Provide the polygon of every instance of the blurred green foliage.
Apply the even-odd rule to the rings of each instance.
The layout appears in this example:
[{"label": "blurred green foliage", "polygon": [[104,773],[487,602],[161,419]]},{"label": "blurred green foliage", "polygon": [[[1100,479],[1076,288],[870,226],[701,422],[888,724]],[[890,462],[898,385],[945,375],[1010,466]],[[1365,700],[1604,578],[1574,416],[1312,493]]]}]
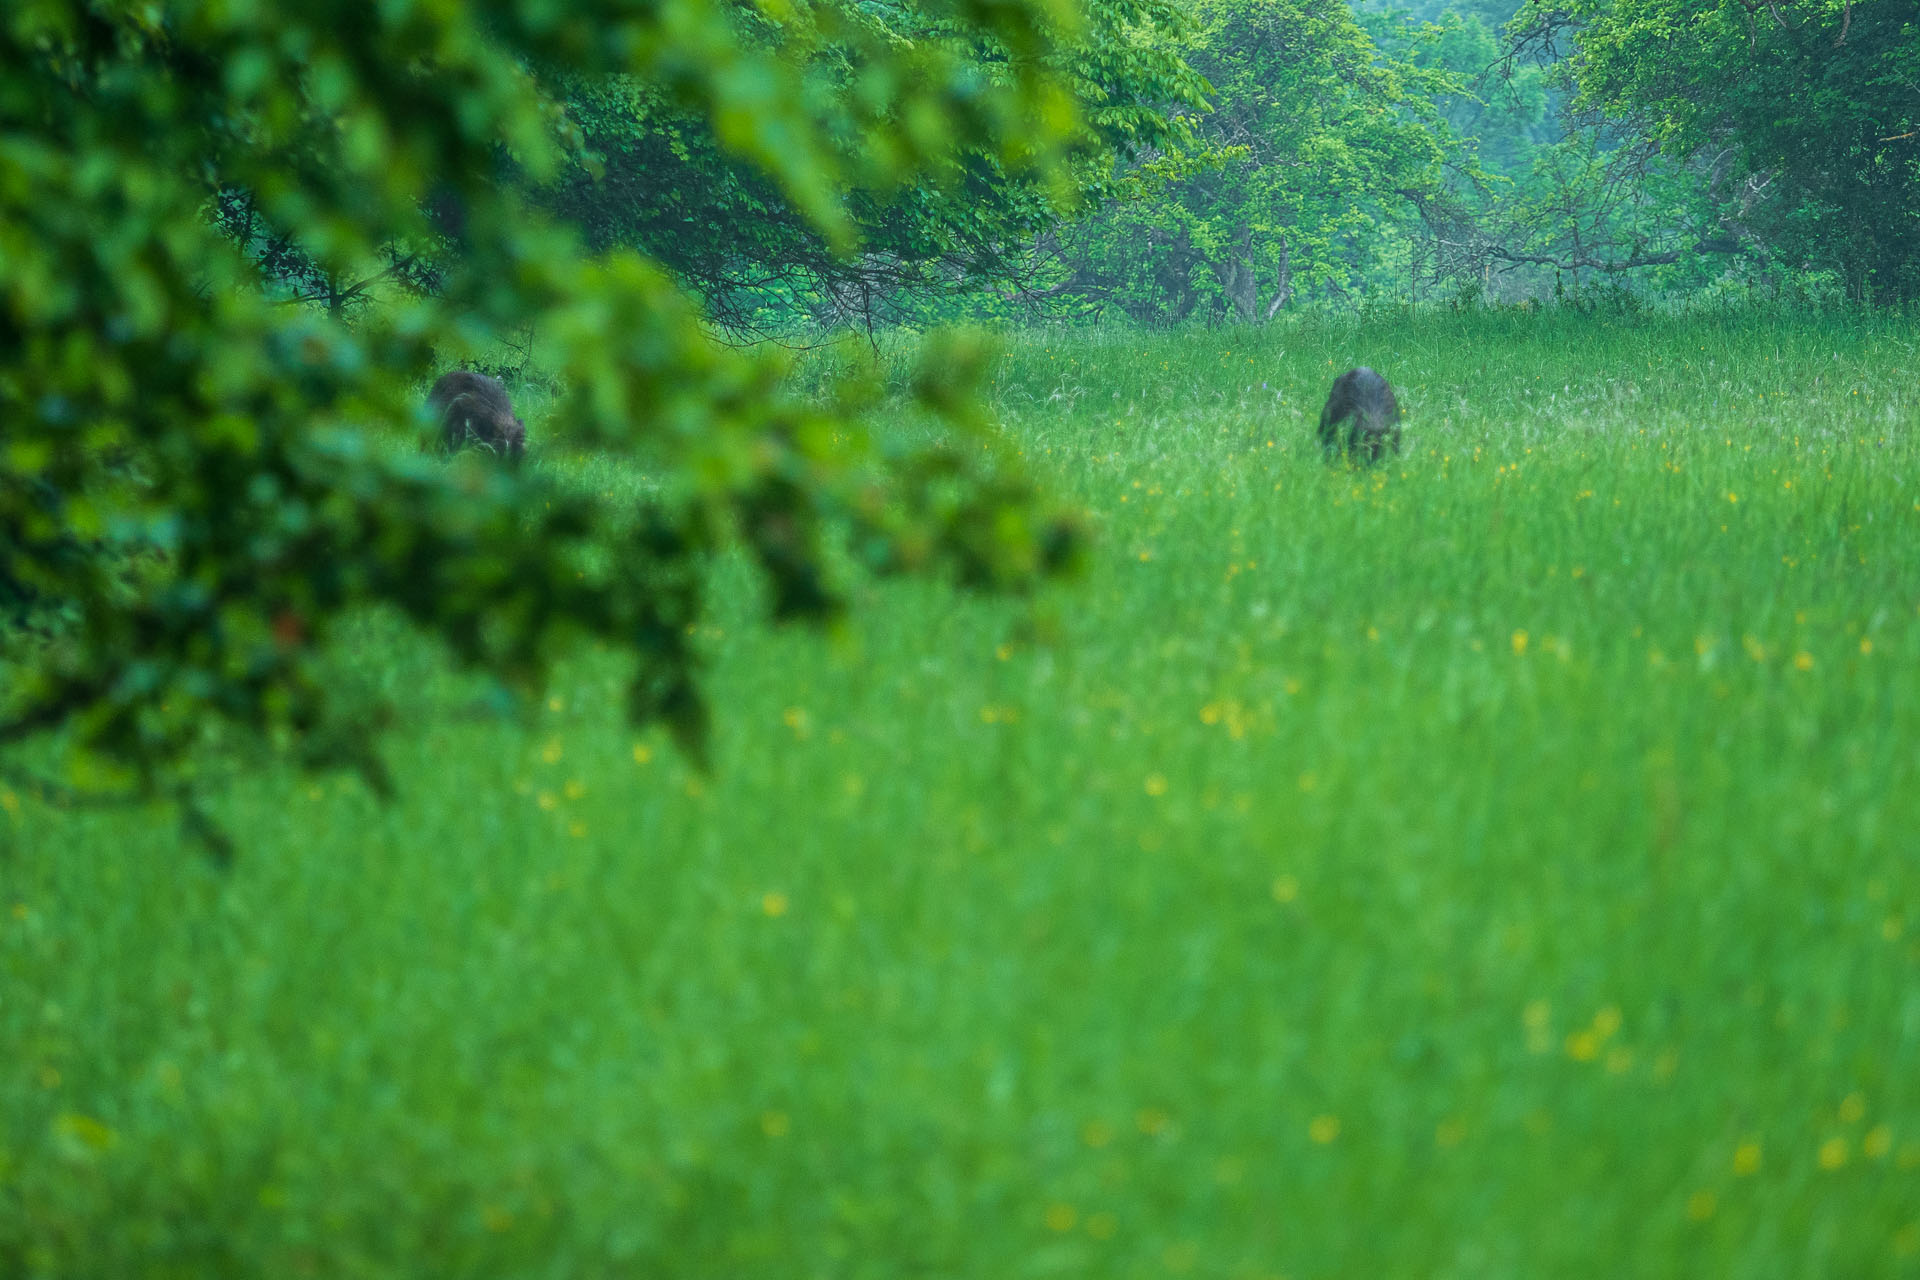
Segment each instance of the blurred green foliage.
[{"label": "blurred green foliage", "polygon": [[[870,229],[860,212],[888,199],[966,202],[985,172],[1022,200],[1064,205],[1092,154],[1166,131],[1144,107],[1112,107],[1088,59],[1125,58],[1127,24],[1165,18],[1152,4],[1115,5],[1097,29],[1064,1],[872,6],[532,0],[93,3],[23,0],[0,16],[0,596],[16,624],[1,630],[0,746],[65,728],[91,783],[148,791],[185,782],[210,724],[234,727],[316,764],[352,764],[378,781],[372,719],[346,715],[314,665],[337,618],[360,607],[394,607],[466,662],[531,685],[569,632],[609,638],[637,657],[630,711],[666,722],[698,753],[706,718],[688,631],[700,617],[710,554],[732,536],[751,548],[776,618],[828,618],[842,605],[837,543],[870,568],[947,573],[976,586],[1015,589],[1069,564],[1078,537],[1006,460],[975,440],[979,342],[934,343],[911,386],[948,443],[890,451],[859,425],[879,388],[854,377],[804,400],[784,390],[780,355],[716,345],[698,305],[648,253],[609,245],[597,255],[528,193],[607,166],[568,103],[636,87],[701,130],[707,163],[754,182],[786,211],[788,234],[851,253]],[[418,391],[428,373],[529,325],[563,394],[545,419],[547,438],[626,455],[657,481],[644,500],[615,502],[537,469],[517,476],[427,460],[391,443],[419,428]],[[388,277],[435,286],[354,308]],[[1147,60],[1169,93],[1192,90],[1177,62]],[[726,236],[728,226],[700,224],[687,237]]]}]

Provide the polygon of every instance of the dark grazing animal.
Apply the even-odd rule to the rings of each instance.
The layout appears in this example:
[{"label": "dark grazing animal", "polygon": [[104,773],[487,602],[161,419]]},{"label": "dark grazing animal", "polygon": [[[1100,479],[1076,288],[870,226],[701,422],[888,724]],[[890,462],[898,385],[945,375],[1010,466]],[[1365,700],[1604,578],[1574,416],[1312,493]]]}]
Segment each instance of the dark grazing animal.
[{"label": "dark grazing animal", "polygon": [[1354,462],[1372,466],[1390,452],[1397,454],[1401,447],[1400,408],[1387,380],[1370,367],[1358,367],[1336,378],[1319,421],[1318,439],[1329,460],[1343,452]]},{"label": "dark grazing animal", "polygon": [[497,379],[469,370],[454,370],[440,377],[429,392],[428,403],[439,424],[438,446],[446,452],[456,451],[469,443],[476,443],[507,459],[518,462],[524,454],[526,433],[524,423],[514,414],[506,389]]}]

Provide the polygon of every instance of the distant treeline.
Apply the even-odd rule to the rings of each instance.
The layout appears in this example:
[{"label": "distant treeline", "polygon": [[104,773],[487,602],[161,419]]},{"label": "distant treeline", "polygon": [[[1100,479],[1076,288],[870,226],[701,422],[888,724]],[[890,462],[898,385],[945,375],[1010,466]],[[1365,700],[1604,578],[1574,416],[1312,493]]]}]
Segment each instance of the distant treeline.
[{"label": "distant treeline", "polygon": [[[1086,122],[1068,168],[1042,176],[986,154],[958,154],[950,181],[895,188],[858,112],[870,68],[831,38],[832,24],[902,42],[943,39],[942,22],[917,9],[830,2],[817,11],[827,32],[814,63],[818,99],[792,107],[826,121],[848,159],[836,197],[855,235],[836,241],[722,136],[728,124],[680,103],[669,84],[602,78],[554,85],[579,145],[563,174],[527,184],[535,201],[577,227],[591,248],[634,247],[671,268],[719,326],[742,335],[950,320],[1128,318],[1136,322],[1263,321],[1289,309],[1383,302],[1492,305],[1570,297],[1627,302],[1708,294],[1895,304],[1920,296],[1920,0],[1786,0],[1761,6],[1727,0],[1678,16],[1666,0],[1579,0],[1557,5],[1486,0],[1189,0],[1183,4],[1086,0],[1078,33],[1051,52]],[[245,193],[233,193],[221,212],[267,272],[308,295],[338,305],[343,283],[316,279],[297,249],[257,229]],[[431,289],[433,254],[396,254],[382,281]],[[974,54],[983,84],[1003,74],[1015,52],[982,48]],[[779,40],[776,23],[743,16],[747,39]],[[458,210],[447,208],[438,224],[457,241]],[[523,180],[503,151],[502,180]]]}]

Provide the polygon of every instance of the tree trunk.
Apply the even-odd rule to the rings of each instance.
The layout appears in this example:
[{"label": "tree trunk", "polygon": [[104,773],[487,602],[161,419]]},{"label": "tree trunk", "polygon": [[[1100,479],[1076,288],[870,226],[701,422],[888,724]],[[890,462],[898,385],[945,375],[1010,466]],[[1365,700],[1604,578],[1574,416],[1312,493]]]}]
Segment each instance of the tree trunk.
[{"label": "tree trunk", "polygon": [[1290,301],[1292,293],[1292,277],[1290,257],[1290,243],[1283,236],[1279,245],[1279,261],[1277,273],[1277,292],[1272,302],[1266,311],[1265,318],[1270,321]]},{"label": "tree trunk", "polygon": [[1231,305],[1233,318],[1244,323],[1255,321],[1257,314],[1257,280],[1253,271],[1250,228],[1243,226],[1238,231],[1228,255],[1224,260],[1210,264]]}]

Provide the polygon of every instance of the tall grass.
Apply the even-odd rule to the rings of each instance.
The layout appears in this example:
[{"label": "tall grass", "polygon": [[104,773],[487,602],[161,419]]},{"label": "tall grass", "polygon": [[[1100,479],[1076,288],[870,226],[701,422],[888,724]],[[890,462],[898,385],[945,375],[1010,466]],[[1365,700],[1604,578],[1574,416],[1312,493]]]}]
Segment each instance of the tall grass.
[{"label": "tall grass", "polygon": [[[489,718],[422,646],[373,625],[350,666],[403,708],[397,803],[266,766],[220,798],[245,851],[232,871],[212,870],[149,814],[63,812],[0,794],[0,1274],[436,1276],[1782,1276],[1920,1272],[1920,597],[1916,333],[1893,321],[1487,315],[1170,334],[1030,334],[1013,340],[993,384],[999,417],[1033,466],[1092,512],[1102,543],[1088,578],[1031,608],[960,600],[936,584],[873,587],[842,634],[764,633],[731,598],[708,627],[721,732],[711,778],[619,723],[616,658],[583,654],[530,723]],[[1325,467],[1311,425],[1332,375],[1363,361],[1392,377],[1410,408],[1405,457],[1370,474]],[[601,461],[571,460],[590,483],[637,483]]]}]

